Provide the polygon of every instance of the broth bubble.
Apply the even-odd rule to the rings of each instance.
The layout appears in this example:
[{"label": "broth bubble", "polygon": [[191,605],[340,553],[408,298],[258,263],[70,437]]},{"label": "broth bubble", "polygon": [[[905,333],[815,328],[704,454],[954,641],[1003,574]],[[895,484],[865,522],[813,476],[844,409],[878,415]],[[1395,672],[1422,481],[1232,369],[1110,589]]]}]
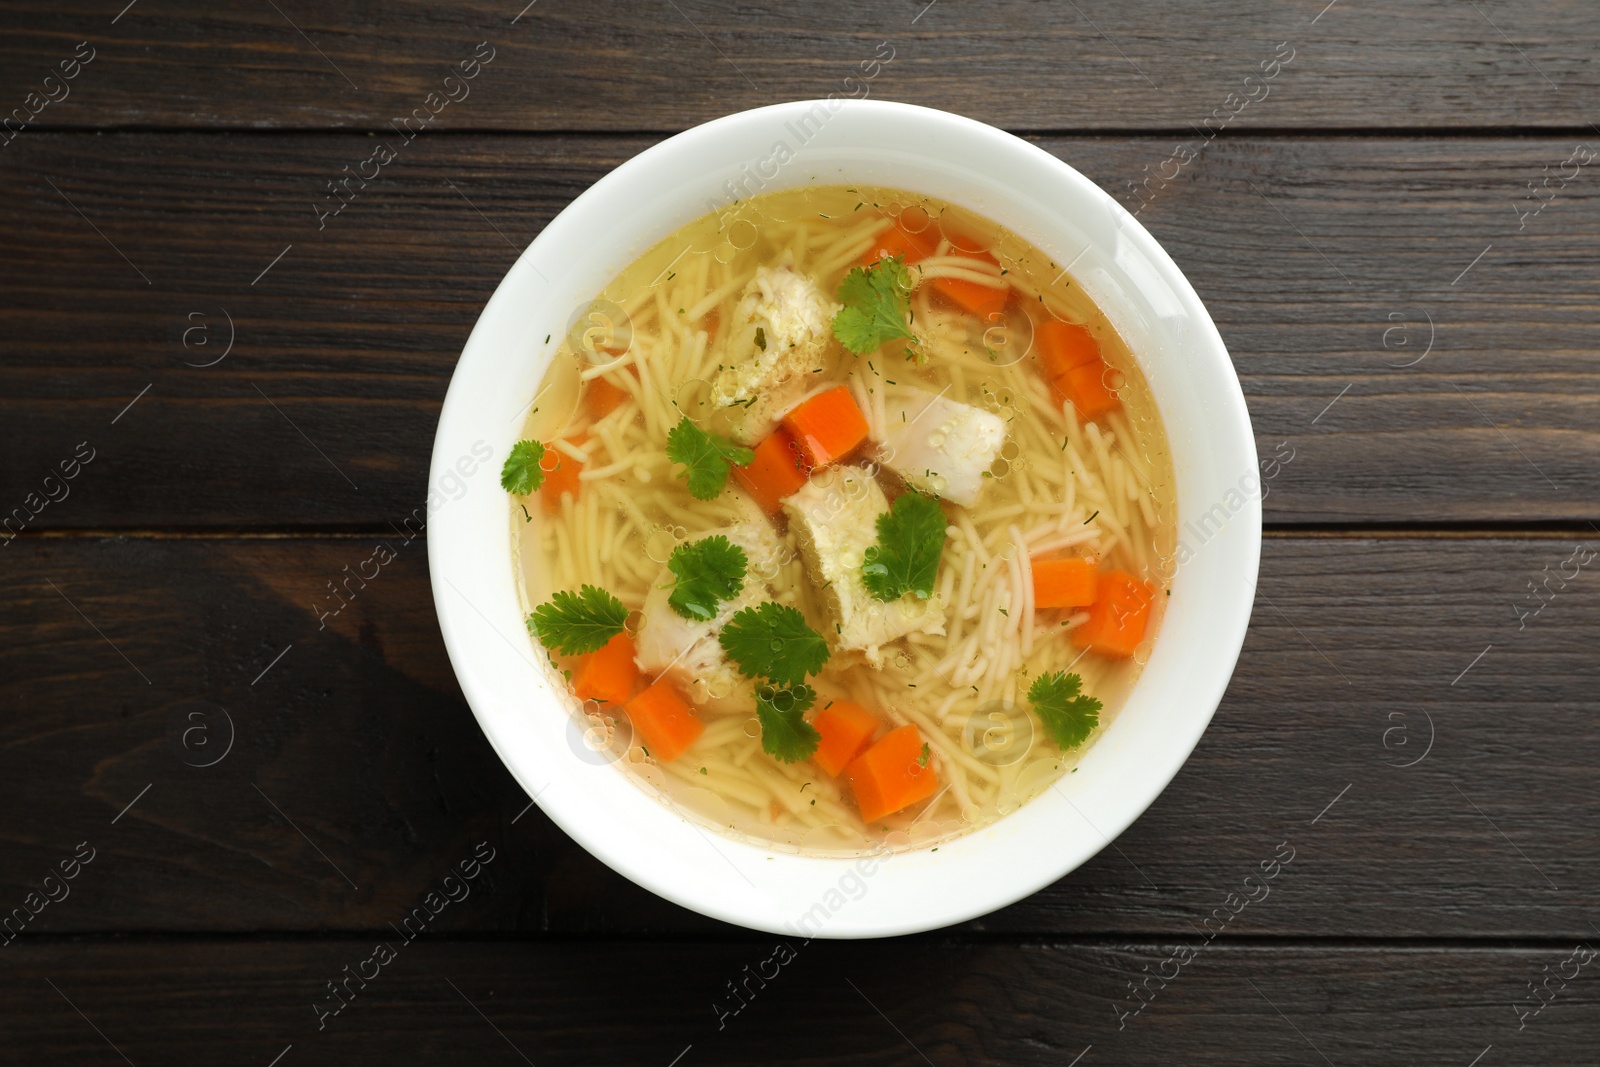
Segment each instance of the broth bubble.
[{"label": "broth bubble", "polygon": [[651,527],[646,537],[645,550],[648,557],[654,562],[660,564],[666,564],[677,544],[671,528],[660,525]]},{"label": "broth bubble", "polygon": [[913,204],[900,210],[897,217],[898,226],[909,234],[919,234],[927,230],[932,222],[932,218],[924,206],[920,204]]},{"label": "broth bubble", "polygon": [[691,378],[684,381],[667,395],[673,407],[683,414],[692,416],[697,412],[710,407],[714,386],[710,381],[702,378]]},{"label": "broth bubble", "polygon": [[1031,718],[1017,705],[1005,700],[993,700],[979,707],[968,719],[963,731],[963,743],[976,759],[992,766],[1000,767],[1009,766],[1025,758],[1034,743],[1035,736]]},{"label": "broth bubble", "polygon": [[757,228],[749,220],[740,218],[736,220],[728,227],[727,236],[727,243],[736,249],[741,250],[747,249],[753,246],[758,236]]}]

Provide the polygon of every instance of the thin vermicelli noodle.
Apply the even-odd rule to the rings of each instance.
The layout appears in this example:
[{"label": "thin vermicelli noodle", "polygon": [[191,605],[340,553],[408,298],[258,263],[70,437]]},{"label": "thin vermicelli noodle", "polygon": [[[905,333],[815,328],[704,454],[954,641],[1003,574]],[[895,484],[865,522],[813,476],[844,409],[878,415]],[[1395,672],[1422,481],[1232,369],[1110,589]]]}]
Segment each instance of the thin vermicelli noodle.
[{"label": "thin vermicelli noodle", "polygon": [[[829,774],[810,758],[785,762],[765,749],[750,682],[733,673],[683,677],[677,665],[718,653],[716,632],[703,632],[638,681],[672,677],[704,729],[677,758],[658,759],[621,705],[572,697],[578,725],[613,740],[618,765],[678,810],[715,829],[787,850],[847,851],[932,844],[999,819],[1072,770],[1126,700],[1160,625],[1175,548],[1172,466],[1160,420],[1136,361],[1101,311],[1061,267],[1020,238],[975,215],[927,197],[884,189],[819,187],[758,197],[683,227],[622,272],[598,297],[606,321],[551,341],[558,348],[520,436],[545,443],[546,489],[511,502],[518,571],[528,611],[584,584],[609,592],[629,613],[628,634],[637,641],[659,606],[673,552],[715,531],[759,531],[777,547],[770,561],[752,550],[745,585],[767,601],[796,608],[832,651],[808,683],[817,691],[812,717],[839,701],[867,709],[885,731],[910,726],[924,742],[920,760],[938,779],[920,800],[867,823],[851,773]],[[865,470],[891,502],[913,490],[940,496],[946,534],[931,597],[912,606],[936,614],[939,624],[903,630],[872,646],[851,645],[840,617],[843,593],[818,578],[819,546],[801,538],[792,504],[773,515],[733,477],[713,500],[696,500],[667,451],[667,435],[683,420],[724,436],[742,414],[754,423],[770,393],[786,389],[789,410],[838,387],[861,413],[869,439],[848,456],[811,472],[801,496],[847,486],[853,469]],[[831,305],[845,274],[891,240],[925,250],[908,268],[910,346],[897,339],[861,356],[828,337],[825,357],[730,407],[724,395],[755,293],[782,271],[806,277]],[[1129,659],[1087,650],[1074,641],[1099,608],[1040,605],[1041,560],[1091,559],[1101,574],[1125,571],[1153,591],[1147,634]],[[970,409],[1003,429],[1003,440],[966,505],[953,478],[894,467],[893,438],[910,450],[944,447],[945,411]],[[1097,344],[1113,409],[1087,419],[1041,369],[1041,329],[1080,324]],[[1069,669],[1103,706],[1089,739],[1063,751],[1029,701],[1033,680]],[[994,757],[995,732],[1031,739],[1017,756]],[[552,677],[581,668],[580,659],[555,656]],[[558,460],[578,467],[576,475],[555,475]],[[822,526],[849,527],[846,514]]]}]

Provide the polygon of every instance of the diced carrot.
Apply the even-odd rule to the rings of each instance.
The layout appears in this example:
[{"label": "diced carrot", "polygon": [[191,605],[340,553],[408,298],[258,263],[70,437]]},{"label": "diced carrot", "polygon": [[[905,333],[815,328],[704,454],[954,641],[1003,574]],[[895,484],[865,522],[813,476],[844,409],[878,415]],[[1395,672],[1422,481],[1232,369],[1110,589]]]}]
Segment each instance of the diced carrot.
[{"label": "diced carrot", "polygon": [[1069,633],[1074,643],[1109,658],[1124,659],[1132,656],[1144,638],[1148,624],[1154,593],[1152,585],[1122,570],[1112,570],[1100,575],[1095,601],[1089,608],[1089,619]]},{"label": "diced carrot", "polygon": [[627,391],[603,377],[595,377],[588,382],[584,396],[587,408],[597,420],[612,412],[628,395]]},{"label": "diced carrot", "polygon": [[863,256],[859,264],[865,268],[883,258],[902,256],[907,266],[930,256],[937,246],[938,240],[937,232],[931,227],[921,232],[913,234],[905,230],[896,222],[877,236],[873,244]]},{"label": "diced carrot", "polygon": [[928,284],[940,295],[960,309],[968,312],[987,322],[994,316],[1003,312],[1009,293],[1009,288],[994,288],[964,279],[944,277],[931,280]]},{"label": "diced carrot", "polygon": [[770,516],[781,510],[783,500],[801,488],[808,478],[802,469],[799,449],[788,431],[780,427],[754,448],[755,458],[748,466],[733,466],[733,473],[757,504]]},{"label": "diced carrot", "polygon": [[616,635],[604,646],[595,652],[586,656],[575,674],[573,684],[576,695],[583,700],[595,699],[615,704],[625,704],[633,695],[639,674],[635,661],[635,643],[625,630]]},{"label": "diced carrot", "polygon": [[1040,608],[1087,607],[1095,602],[1098,579],[1096,560],[1075,558],[1070,559],[1031,560],[1035,607]]},{"label": "diced carrot", "polygon": [[1081,418],[1091,421],[1120,406],[1120,397],[1106,385],[1106,378],[1112,373],[1103,360],[1098,360],[1075,367],[1055,379],[1055,385],[1071,402]]},{"label": "diced carrot", "polygon": [[932,795],[938,789],[938,780],[925,753],[925,743],[916,726],[908,724],[893,730],[852,761],[845,770],[863,821],[871,823]]},{"label": "diced carrot", "polygon": [[808,399],[784,416],[783,424],[793,437],[807,466],[814,468],[825,466],[854,450],[868,435],[868,425],[849,389],[843,385]]},{"label": "diced carrot", "polygon": [[1047,319],[1037,324],[1034,333],[1034,348],[1044,369],[1045,376],[1052,379],[1059,377],[1076,367],[1101,360],[1100,347],[1093,335],[1086,327],[1053,319]]},{"label": "diced carrot", "polygon": [[[964,279],[952,278],[935,278],[928,283],[936,293],[955,306],[977,316],[986,322],[1003,311],[1010,294],[1010,287],[1004,283],[997,288]],[[988,252],[969,253],[957,251],[956,254],[998,266],[998,261]]]},{"label": "diced carrot", "polygon": [[649,754],[659,762],[670,762],[684,753],[706,728],[667,679],[661,678],[626,702],[625,709],[632,725]]},{"label": "diced carrot", "polygon": [[835,700],[814,715],[810,724],[819,732],[820,740],[812,759],[826,773],[836,776],[866,747],[879,725],[878,718],[861,705],[845,700]]},{"label": "diced carrot", "polygon": [[[540,464],[544,472],[544,478],[540,488],[541,497],[546,509],[558,509],[563,495],[570,494],[575,502],[579,497],[581,483],[579,477],[584,466],[581,462],[557,448],[551,443],[546,443],[544,456]],[[583,437],[581,435],[567,440],[575,444],[581,444]]]},{"label": "diced carrot", "polygon": [[720,326],[720,308],[713,307],[702,319],[702,323],[708,335],[708,342],[715,342]]}]

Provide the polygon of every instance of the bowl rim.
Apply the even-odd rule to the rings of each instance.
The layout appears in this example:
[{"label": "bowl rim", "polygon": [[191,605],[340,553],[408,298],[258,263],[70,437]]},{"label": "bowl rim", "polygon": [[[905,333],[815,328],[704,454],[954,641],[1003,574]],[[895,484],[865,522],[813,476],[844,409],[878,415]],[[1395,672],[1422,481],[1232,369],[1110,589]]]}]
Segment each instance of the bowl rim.
[{"label": "bowl rim", "polygon": [[[474,528],[490,495],[508,512],[499,489],[432,509],[467,440],[484,423],[480,408],[496,367],[506,362],[507,325],[533,274],[550,282],[537,264],[592,228],[596,213],[636,195],[645,175],[701,162],[710,148],[745,142],[747,158],[762,152],[762,132],[825,108],[836,136],[840,126],[884,129],[906,123],[971,148],[980,165],[1044,174],[1075,207],[1106,214],[1106,240],[1137,263],[1129,297],[1137,302],[1156,290],[1187,326],[1187,343],[1209,388],[1213,481],[1244,469],[1255,473],[1257,458],[1247,407],[1226,347],[1194,289],[1170,257],[1133,215],[1067,163],[1029,142],[976,120],[916,105],[876,100],[834,99],[792,101],[730,114],[668,137],[627,160],[575,197],[523,251],[484,306],[454,372],[440,415],[430,467],[428,564],[442,635],[463,694],[500,760],[553,822],[609,867],[659,896],[706,915],[757,930],[825,937],[888,936],[947,926],[1008,906],[1067,874],[1104,848],[1155,801],[1188,759],[1225,692],[1246,633],[1259,565],[1261,511],[1259,495],[1249,496],[1203,544],[1213,560],[1225,554],[1238,591],[1212,580],[1226,603],[1206,615],[1203,657],[1191,654],[1186,662],[1199,675],[1183,682],[1188,711],[1162,735],[1159,761],[1134,781],[1121,784],[1116,807],[1096,823],[1056,785],[1047,790],[1065,800],[1089,828],[1043,859],[1028,856],[1005,876],[985,870],[953,880],[968,891],[956,900],[934,900],[919,888],[975,854],[977,869],[997,828],[1011,827],[998,854],[1016,855],[1023,823],[1036,824],[1044,794],[990,825],[939,845],[945,857],[933,862],[929,847],[861,858],[784,853],[731,837],[719,837],[722,847],[658,801],[643,806],[595,778],[576,797],[568,786],[576,780],[531,742],[527,693],[507,692],[519,669],[485,638],[485,626],[509,644],[505,598],[489,587],[477,587],[488,614],[451,580],[452,568],[493,566],[468,559],[509,540],[509,516],[499,533]],[[831,900],[852,872],[901,895],[891,904],[846,893],[848,907],[831,910],[816,931],[795,924],[795,896],[778,878],[804,880],[808,899]],[[689,825],[753,891],[748,893],[707,857],[678,864],[654,849],[656,837],[690,841],[677,824]],[[692,218],[690,214],[630,250],[613,248],[619,268]],[[599,768],[641,799],[648,795],[617,768]],[[648,809],[662,814],[645,832],[630,825]],[[1084,755],[1082,767],[1111,739],[1110,728]],[[1192,512],[1179,475],[1179,521]],[[1094,262],[1109,252],[1089,242],[1082,251]],[[851,149],[869,158],[881,149],[874,141]],[[1163,656],[1169,616],[1150,659]],[[1148,665],[1124,707],[1133,703],[1151,670]],[[1163,421],[1170,424],[1168,408],[1152,379]],[[525,641],[519,608],[509,627]],[[530,331],[537,335],[555,320],[547,318]],[[1172,588],[1186,582],[1182,562]],[[554,735],[540,724],[546,745]]]}]

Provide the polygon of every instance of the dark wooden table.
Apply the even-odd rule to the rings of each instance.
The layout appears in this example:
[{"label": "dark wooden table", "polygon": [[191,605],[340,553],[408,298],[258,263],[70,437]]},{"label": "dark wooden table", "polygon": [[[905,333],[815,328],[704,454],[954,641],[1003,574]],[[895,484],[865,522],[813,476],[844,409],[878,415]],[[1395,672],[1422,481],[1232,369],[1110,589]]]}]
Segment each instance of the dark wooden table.
[{"label": "dark wooden table", "polygon": [[[16,916],[0,939],[0,1062],[22,1064],[620,1063],[1437,1064],[1594,1063],[1600,1032],[1600,728],[1600,431],[1600,166],[1600,12],[1585,2],[1254,0],[743,4],[714,0],[310,4],[304,0],[31,0],[0,13],[0,172],[0,534],[0,915]],[[840,91],[883,41],[894,50],[867,90],[967,114],[1032,138],[1132,206],[1200,290],[1233,354],[1272,478],[1256,616],[1226,700],[1185,770],[1114,847],[1037,896],[966,926],[890,942],[807,944],[735,1014],[728,986],[761,967],[775,941],[667,905],[602,867],[530,806],[478,731],[444,658],[418,540],[342,613],[318,623],[326,588],[422,503],[435,417],[462,342],[501,275],[556,211],[611,167],[683,127],[753,105]],[[330,190],[473,55],[493,58],[335,217]],[[331,993],[474,850],[493,857],[413,942],[343,1001]],[[1233,913],[1245,876],[1288,854],[1267,896]]]}]

